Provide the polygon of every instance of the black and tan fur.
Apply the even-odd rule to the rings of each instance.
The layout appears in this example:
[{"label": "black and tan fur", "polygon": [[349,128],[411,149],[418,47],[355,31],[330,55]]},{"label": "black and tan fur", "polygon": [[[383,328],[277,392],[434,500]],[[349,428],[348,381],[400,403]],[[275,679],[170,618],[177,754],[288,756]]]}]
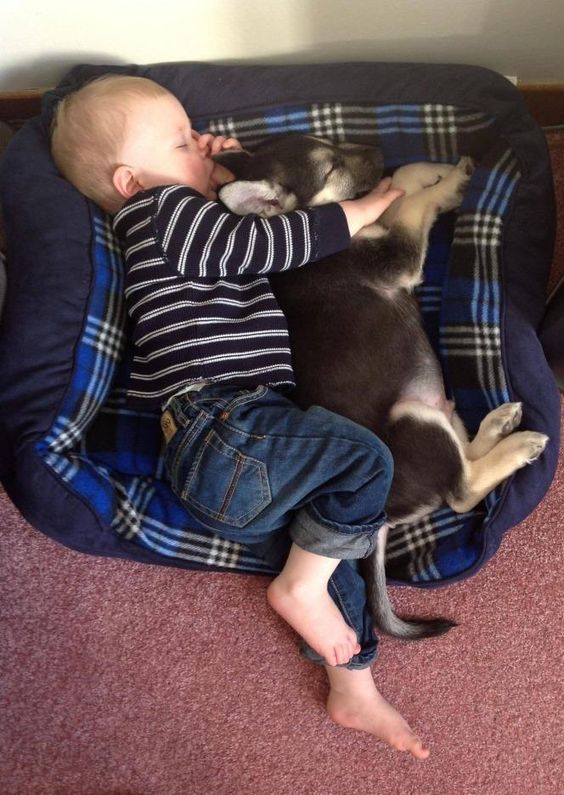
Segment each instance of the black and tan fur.
[{"label": "black and tan fur", "polygon": [[[456,512],[468,511],[514,471],[539,457],[548,439],[537,432],[514,432],[521,419],[521,404],[508,402],[486,415],[475,438],[470,442],[462,423],[446,399],[441,369],[424,331],[413,288],[421,282],[429,231],[438,214],[458,208],[474,166],[469,158],[462,158],[456,166],[426,163],[404,166],[393,174],[393,185],[405,189],[405,196],[393,204],[379,221],[353,238],[351,248],[315,264],[270,277],[274,292],[287,318],[297,385],[293,399],[304,408],[316,403],[369,427],[389,446],[394,458],[395,472],[387,506],[388,526],[422,517],[446,502]],[[335,144],[309,136],[294,134],[266,141],[252,155],[236,151],[220,157],[238,178],[220,191],[221,200],[234,212],[268,215],[353,198],[372,188],[382,176],[383,164],[379,149],[351,144]],[[384,561],[387,528],[381,531],[377,551],[363,563],[372,612],[381,630],[398,638],[418,638],[446,632],[453,624],[444,620],[406,621],[395,616],[387,596]]]}]

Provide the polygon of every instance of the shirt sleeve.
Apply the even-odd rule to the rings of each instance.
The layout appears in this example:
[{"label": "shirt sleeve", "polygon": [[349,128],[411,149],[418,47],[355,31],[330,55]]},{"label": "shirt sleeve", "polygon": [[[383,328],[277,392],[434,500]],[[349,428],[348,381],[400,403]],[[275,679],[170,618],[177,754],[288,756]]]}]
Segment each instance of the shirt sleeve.
[{"label": "shirt sleeve", "polygon": [[220,203],[206,200],[201,194],[183,185],[160,189],[156,197],[153,227],[165,260],[183,276],[205,278],[274,273],[298,267],[344,249],[350,245],[350,237],[345,215],[341,207],[334,203],[306,210],[299,210],[265,219],[256,215],[238,216],[226,210]]}]

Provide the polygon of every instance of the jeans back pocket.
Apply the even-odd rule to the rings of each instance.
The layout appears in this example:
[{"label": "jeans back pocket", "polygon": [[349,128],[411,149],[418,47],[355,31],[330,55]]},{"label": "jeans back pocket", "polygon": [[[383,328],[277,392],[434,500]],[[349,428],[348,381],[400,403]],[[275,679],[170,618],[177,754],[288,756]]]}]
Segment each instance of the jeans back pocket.
[{"label": "jeans back pocket", "polygon": [[213,428],[201,442],[184,483],[175,485],[180,487],[179,495],[189,508],[225,525],[240,528],[244,527],[270,504],[272,500],[266,464],[242,452],[223,441]]}]

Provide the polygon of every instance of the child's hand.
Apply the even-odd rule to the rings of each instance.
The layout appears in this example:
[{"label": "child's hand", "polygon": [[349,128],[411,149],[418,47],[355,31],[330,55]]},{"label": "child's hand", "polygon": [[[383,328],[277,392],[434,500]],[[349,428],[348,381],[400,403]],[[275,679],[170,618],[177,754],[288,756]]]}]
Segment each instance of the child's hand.
[{"label": "child's hand", "polygon": [[[238,140],[234,138],[227,138],[223,135],[215,136],[210,133],[200,134],[193,130],[192,135],[200,151],[206,157],[211,157],[219,152],[231,149],[242,149]],[[213,189],[208,197],[213,200],[217,200],[217,191],[220,186],[232,181],[234,177],[233,173],[221,164],[216,162],[213,167],[213,172],[212,183]]]},{"label": "child's hand", "polygon": [[378,220],[393,202],[405,194],[404,190],[397,188],[391,189],[392,177],[386,177],[379,182],[370,192],[361,198],[354,201],[358,209],[362,211],[365,215],[363,227],[371,224]]},{"label": "child's hand", "polygon": [[222,151],[229,149],[242,149],[241,145],[237,139],[233,138],[227,138],[222,135],[215,136],[210,133],[200,134],[195,131],[192,131],[193,136],[197,142],[199,149],[204,152],[208,156],[212,156]]},{"label": "child's hand", "polygon": [[[230,149],[242,149],[238,140],[234,138],[227,138],[223,135],[215,136],[210,133],[200,134],[193,130],[192,134],[197,143],[199,149],[206,157],[210,157],[222,151]],[[217,201],[217,189],[221,186],[233,180],[235,176],[226,167],[218,163],[214,163],[213,180],[215,186],[212,198]]]},{"label": "child's hand", "polygon": [[374,223],[388,208],[396,199],[404,195],[404,191],[400,189],[390,189],[392,178],[386,177],[374,189],[360,199],[345,201],[339,203],[346,215],[351,237],[362,228]]}]

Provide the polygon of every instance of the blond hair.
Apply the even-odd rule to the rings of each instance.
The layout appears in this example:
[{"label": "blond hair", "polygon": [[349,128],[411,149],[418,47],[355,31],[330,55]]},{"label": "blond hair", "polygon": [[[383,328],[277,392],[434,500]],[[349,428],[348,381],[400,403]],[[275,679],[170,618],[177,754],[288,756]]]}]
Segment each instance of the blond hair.
[{"label": "blond hair", "polygon": [[51,131],[51,150],[54,161],[62,175],[82,193],[110,213],[116,213],[125,201],[113,185],[113,174],[119,164],[118,155],[125,136],[128,108],[131,102],[141,98],[157,98],[170,93],[160,85],[146,78],[117,75],[105,75],[90,82],[62,99],[56,108]]}]

